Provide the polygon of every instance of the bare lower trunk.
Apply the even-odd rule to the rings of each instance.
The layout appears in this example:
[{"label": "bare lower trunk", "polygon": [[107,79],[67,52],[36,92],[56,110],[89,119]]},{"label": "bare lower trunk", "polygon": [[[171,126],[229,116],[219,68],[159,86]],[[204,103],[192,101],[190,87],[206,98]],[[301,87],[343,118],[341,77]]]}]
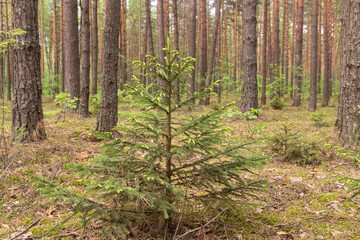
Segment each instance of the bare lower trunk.
[{"label": "bare lower trunk", "polygon": [[106,17],[105,21],[104,38],[104,54],[103,59],[104,59],[102,86],[101,98],[99,114],[97,119],[96,130],[103,132],[109,132],[116,126],[118,118],[118,98],[117,94],[118,88],[117,83],[118,61],[119,57],[118,56],[119,53],[118,48],[119,43],[120,15],[120,5],[117,0],[107,0]]},{"label": "bare lower trunk", "polygon": [[20,141],[38,141],[46,138],[42,106],[41,95],[42,91],[41,86],[40,63],[40,50],[38,30],[38,1],[18,0],[13,2],[14,10],[14,27],[20,29],[26,29],[26,33],[15,37],[18,41],[17,48],[14,55],[16,64],[15,68],[14,97],[12,113],[12,137]]},{"label": "bare lower trunk", "polygon": [[257,23],[256,14],[256,10],[257,0],[243,0],[244,5],[243,14],[243,35],[244,33],[242,46],[243,56],[242,64],[244,73],[243,80],[244,81],[243,86],[242,96],[241,103],[241,112],[246,112],[253,108],[258,108],[258,100],[257,77],[257,63],[256,52],[257,40],[256,27]]}]

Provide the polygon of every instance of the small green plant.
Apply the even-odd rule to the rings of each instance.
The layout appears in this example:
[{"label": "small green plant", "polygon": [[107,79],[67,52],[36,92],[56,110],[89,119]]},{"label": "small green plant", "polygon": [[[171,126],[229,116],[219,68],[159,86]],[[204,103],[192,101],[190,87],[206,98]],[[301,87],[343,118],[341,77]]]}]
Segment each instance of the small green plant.
[{"label": "small green plant", "polygon": [[323,153],[316,140],[312,140],[304,139],[303,133],[295,128],[294,123],[288,123],[280,125],[281,127],[268,136],[268,144],[273,153],[277,154],[278,157],[283,160],[286,161],[303,165],[310,164],[319,164],[321,154]]},{"label": "small green plant", "polygon": [[[167,47],[165,61],[150,56],[150,64],[138,63],[152,77],[162,81],[158,84],[152,84],[145,86],[135,76],[133,85],[127,87],[127,95],[132,96],[138,107],[145,109],[137,118],[131,118],[116,128],[122,135],[121,140],[108,133],[92,133],[105,141],[102,150],[102,154],[86,164],[68,164],[71,174],[78,174],[84,187],[80,192],[70,189],[60,182],[47,180],[41,177],[36,178],[35,182],[42,194],[50,199],[68,202],[74,213],[83,214],[84,224],[94,219],[101,220],[104,227],[102,232],[117,239],[126,239],[127,229],[140,225],[144,228],[159,228],[155,238],[168,239],[176,238],[177,228],[172,220],[180,216],[179,209],[186,205],[192,209],[200,204],[203,206],[208,205],[209,201],[215,201],[223,205],[233,205],[253,192],[261,189],[263,181],[242,177],[242,172],[250,173],[253,168],[261,166],[265,159],[263,155],[254,155],[250,148],[251,142],[234,142],[227,137],[231,129],[221,122],[233,104],[229,104],[200,115],[191,115],[184,118],[177,118],[177,113],[184,107],[194,107],[192,101],[206,98],[211,92],[212,86],[199,93],[190,94],[186,90],[186,80],[192,67],[193,58],[180,58],[177,51],[171,51]],[[177,103],[173,88],[179,82],[180,96],[191,95]]]},{"label": "small green plant", "polygon": [[319,127],[328,127],[329,125],[329,123],[325,120],[327,116],[326,114],[320,111],[313,113],[310,118],[311,121],[313,122],[314,126]]},{"label": "small green plant", "polygon": [[[64,93],[60,93],[56,95],[54,102],[57,104],[58,104],[62,105],[63,111],[62,109],[63,116],[63,120],[64,122],[67,114],[67,113],[75,110],[77,106],[78,98],[76,98],[76,97],[72,99],[70,95],[71,94]],[[59,116],[59,118],[58,121],[60,118]]]},{"label": "small green plant", "polygon": [[282,110],[285,105],[285,104],[284,100],[280,97],[278,96],[274,96],[270,103],[270,105],[273,109],[278,110]]},{"label": "small green plant", "polygon": [[99,94],[95,94],[97,95],[91,95],[89,101],[90,105],[93,107],[93,111],[91,113],[95,115],[98,114],[99,110],[100,102],[101,98],[101,95]]}]

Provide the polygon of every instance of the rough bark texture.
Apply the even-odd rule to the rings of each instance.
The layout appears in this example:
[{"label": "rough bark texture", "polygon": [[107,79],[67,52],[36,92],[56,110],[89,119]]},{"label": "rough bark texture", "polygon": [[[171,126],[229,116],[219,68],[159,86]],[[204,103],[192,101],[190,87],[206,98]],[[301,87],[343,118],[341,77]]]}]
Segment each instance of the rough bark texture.
[{"label": "rough bark texture", "polygon": [[[211,84],[211,78],[215,61],[216,48],[217,44],[217,38],[218,30],[220,22],[220,16],[221,16],[220,12],[221,8],[221,4],[222,0],[216,0],[215,3],[215,20],[213,29],[212,34],[211,46],[210,51],[210,55],[207,72],[206,83],[206,87],[209,87]],[[210,103],[210,96],[205,99],[205,105],[209,105]]]},{"label": "rough bark texture", "polygon": [[118,118],[117,114],[118,106],[118,99],[117,92],[118,88],[117,83],[118,61],[118,53],[119,55],[118,46],[119,42],[120,16],[120,5],[117,0],[107,0],[106,17],[105,21],[104,38],[104,54],[103,58],[104,60],[102,86],[101,98],[99,114],[97,119],[96,130],[103,132],[109,132],[116,126]]},{"label": "rough bark texture", "polygon": [[291,61],[291,65],[290,84],[290,96],[293,100],[294,90],[294,84],[295,68],[295,57],[296,53],[295,52],[296,48],[295,50],[296,28],[296,18],[298,6],[298,1],[300,0],[294,0],[293,5],[293,13],[292,26],[293,24],[292,31],[292,42]]},{"label": "rough bark texture", "polygon": [[243,34],[244,34],[242,42],[243,60],[242,64],[244,73],[243,78],[243,86],[241,106],[241,112],[246,112],[253,108],[258,108],[258,101],[257,78],[257,60],[256,55],[257,39],[256,24],[257,26],[256,12],[256,8],[257,0],[243,0]]},{"label": "rough bark texture", "polygon": [[296,28],[296,36],[295,57],[295,77],[294,86],[295,88],[294,93],[294,97],[293,106],[299,106],[301,105],[302,83],[302,72],[303,68],[302,64],[303,42],[303,31],[304,9],[304,0],[299,0],[298,9],[298,11],[296,23],[297,27]]},{"label": "rough bark texture", "polygon": [[58,85],[58,81],[59,77],[58,78],[59,70],[59,53],[58,35],[58,31],[57,12],[57,1],[55,0],[53,0],[53,29],[54,53],[53,57],[54,67],[54,76],[55,74],[54,83],[55,81],[53,92],[54,90],[54,94],[59,93]]},{"label": "rough bark texture", "polygon": [[80,98],[80,67],[79,46],[78,25],[77,6],[77,2],[72,0],[64,0],[64,41],[64,52],[65,56],[64,60],[65,74],[65,92],[70,94],[72,98]]},{"label": "rough bark texture", "polygon": [[[280,63],[280,27],[279,4],[279,0],[274,0],[273,11],[273,39],[272,58],[273,70],[277,70],[278,67],[279,69]],[[280,87],[277,88],[279,89],[273,89],[271,96],[272,98],[275,94],[279,96],[280,96]],[[272,71],[270,75],[271,77],[270,81],[273,82],[275,77],[273,73]]]},{"label": "rough bark texture", "polygon": [[262,70],[262,78],[263,76],[262,83],[262,90],[261,103],[262,105],[266,105],[266,92],[267,72],[267,27],[268,23],[267,18],[267,10],[269,2],[269,0],[265,0],[264,3],[264,11],[263,22],[264,20],[263,27],[263,46]]},{"label": "rough bark texture", "polygon": [[324,76],[323,97],[323,106],[328,106],[330,98],[330,70],[331,72],[330,58],[329,29],[329,14],[328,7],[329,9],[328,2],[330,0],[324,0],[324,22],[323,26],[324,38]]},{"label": "rough bark texture", "polygon": [[[188,24],[188,56],[193,57],[191,58],[196,58],[196,19],[197,5],[197,1],[195,0],[190,0],[189,7],[189,12],[187,24]],[[196,75],[195,69],[196,65],[195,62],[192,62],[193,67],[194,67],[192,71],[190,73],[188,80],[189,87],[188,91],[192,93],[196,92],[195,91],[195,79]]]},{"label": "rough bark texture", "polygon": [[148,50],[150,55],[155,56],[154,46],[153,39],[152,29],[151,14],[151,1],[149,0],[145,0],[146,14],[146,28],[148,44]]},{"label": "rough bark texture", "polygon": [[164,0],[158,0],[157,3],[157,18],[158,36],[158,56],[161,61],[163,61],[165,56],[165,51],[164,53],[163,48],[165,48],[165,44],[164,19]]},{"label": "rough bark texture", "polygon": [[[46,138],[42,106],[41,95],[42,91],[41,87],[40,64],[40,53],[38,21],[38,1],[21,0],[13,1],[14,11],[14,24],[15,28],[23,29],[27,33],[15,37],[18,41],[18,47],[15,51],[15,69],[14,96],[12,112],[12,136],[20,141],[35,141],[42,140]],[[22,131],[22,134],[18,135],[18,131]]]},{"label": "rough bark texture", "polygon": [[317,66],[318,68],[317,87],[317,93],[320,94],[321,92],[321,82],[322,70],[321,72],[322,58],[321,50],[322,48],[322,26],[321,22],[322,18],[321,15],[322,4],[322,0],[319,0],[319,4],[318,23],[318,62]]},{"label": "rough bark texture", "polygon": [[121,15],[121,45],[120,49],[121,61],[120,67],[121,77],[122,79],[120,89],[123,90],[125,89],[124,85],[128,82],[128,78],[127,55],[127,33],[126,29],[127,25],[126,23],[127,9],[127,2],[126,0],[122,0]]},{"label": "rough bark texture", "polygon": [[[11,101],[11,96],[12,94],[11,87],[13,80],[12,69],[11,71],[12,65],[12,51],[11,47],[9,47],[6,56],[7,54],[7,100],[10,101]],[[5,32],[7,33],[10,29],[9,30],[9,26],[8,5],[8,0],[5,0]],[[8,34],[6,34],[6,38],[7,36],[8,38]]]},{"label": "rough bark texture", "polygon": [[360,2],[357,0],[349,0],[345,1],[342,1],[341,36],[342,51],[341,72],[342,75],[340,83],[340,90],[338,110],[338,114],[337,127],[339,131],[339,139],[342,144],[353,146],[358,143],[360,136],[360,116],[358,107],[360,104]]},{"label": "rough bark texture", "polygon": [[317,74],[318,66],[317,68],[318,58],[318,4],[318,0],[314,0],[313,2],[312,9],[311,32],[311,57],[310,78],[310,96],[309,107],[309,111],[316,111],[317,105],[316,106],[317,100]]},{"label": "rough bark texture", "polygon": [[82,0],[82,15],[81,13],[82,21],[82,53],[81,57],[82,57],[81,65],[82,71],[81,78],[80,101],[79,112],[82,117],[89,117],[89,97],[90,91],[89,93],[90,81],[90,26],[89,3],[90,0]]},{"label": "rough bark texture", "polygon": [[[201,25],[200,30],[201,28],[200,37],[201,42],[200,47],[200,77],[201,81],[199,85],[200,91],[200,92],[204,90],[206,82],[207,61],[208,47],[207,42],[207,38],[206,9],[206,0],[200,0],[200,23]],[[204,100],[200,100],[200,104],[204,104]]]},{"label": "rough bark texture", "polygon": [[62,71],[61,78],[61,92],[65,92],[65,59],[64,40],[64,0],[61,0],[60,18],[60,34],[61,34],[60,38],[61,44],[61,73]]},{"label": "rough bark texture", "polygon": [[[0,98],[2,99],[4,98],[5,88],[5,80],[4,67],[5,67],[4,63],[4,59],[2,58],[0,58]],[[0,7],[0,29],[3,33],[4,30],[3,17],[3,5],[1,2]]]},{"label": "rough bark texture", "polygon": [[[175,50],[180,51],[179,46],[179,30],[178,11],[178,5],[177,0],[172,0],[172,7],[174,19],[174,48]],[[175,90],[175,92],[176,102],[179,103],[180,101],[179,85],[179,81],[177,79],[175,85],[177,86]]]},{"label": "rough bark texture", "polygon": [[91,92],[92,96],[97,94],[97,89],[98,61],[98,20],[97,16],[98,8],[97,9],[98,2],[97,0],[93,0],[92,7],[92,15],[93,13],[92,22],[91,43],[91,50],[92,48],[91,55],[91,67],[92,77],[91,88]]}]

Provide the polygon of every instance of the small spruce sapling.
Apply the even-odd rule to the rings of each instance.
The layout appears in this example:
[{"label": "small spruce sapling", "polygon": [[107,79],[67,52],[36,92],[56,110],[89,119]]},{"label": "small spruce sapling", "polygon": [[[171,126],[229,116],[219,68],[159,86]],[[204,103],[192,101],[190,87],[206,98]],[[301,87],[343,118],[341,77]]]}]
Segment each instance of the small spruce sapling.
[{"label": "small spruce sapling", "polygon": [[[105,140],[102,150],[102,154],[86,164],[73,164],[66,166],[80,176],[85,186],[81,194],[56,181],[51,182],[41,177],[35,178],[35,183],[42,195],[54,200],[69,202],[75,213],[83,213],[84,224],[94,219],[101,219],[107,234],[126,239],[127,229],[139,223],[154,227],[154,218],[158,224],[160,238],[174,237],[176,221],[170,221],[176,218],[185,200],[187,205],[195,206],[214,199],[223,205],[238,203],[255,191],[260,190],[265,181],[243,178],[241,174],[262,165],[265,160],[264,156],[252,154],[250,142],[233,142],[227,137],[231,129],[222,123],[232,104],[227,105],[200,115],[190,115],[181,109],[197,107],[191,103],[212,94],[213,85],[200,92],[188,93],[186,80],[191,69],[193,58],[180,58],[178,52],[165,47],[166,56],[164,62],[150,55],[150,64],[137,62],[141,68],[145,68],[152,79],[162,79],[161,84],[144,85],[135,76],[133,86],[127,85],[127,93],[140,108],[145,109],[140,117],[130,119],[115,129],[122,133],[123,138],[119,139],[108,133],[93,132],[96,136]],[[173,89],[177,83],[182,99],[178,104]]]}]

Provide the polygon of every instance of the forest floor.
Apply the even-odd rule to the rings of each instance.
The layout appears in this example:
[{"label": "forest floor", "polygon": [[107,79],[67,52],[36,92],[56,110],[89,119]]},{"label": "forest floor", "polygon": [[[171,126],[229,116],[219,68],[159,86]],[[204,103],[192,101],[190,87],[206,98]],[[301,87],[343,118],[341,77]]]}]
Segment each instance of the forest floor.
[{"label": "forest floor", "polygon": [[[325,114],[322,121],[329,124],[323,127],[315,127],[305,106],[297,108],[287,106],[282,110],[273,110],[268,107],[263,108],[258,119],[247,122],[234,117],[226,120],[233,129],[231,137],[235,139],[245,139],[253,140],[280,133],[291,121],[294,131],[299,131],[300,139],[304,144],[315,144],[319,151],[312,160],[319,164],[303,165],[299,162],[283,161],[281,155],[274,154],[265,139],[256,146],[258,152],[273,157],[262,169],[256,169],[257,177],[268,180],[268,184],[264,191],[256,194],[260,200],[256,201],[256,205],[240,207],[218,217],[204,229],[188,235],[185,239],[360,239],[360,198],[350,199],[349,186],[345,178],[359,178],[359,164],[337,153],[337,151],[325,144],[337,145],[337,136],[333,128],[336,118],[336,107],[319,108]],[[64,122],[61,118],[61,109],[57,107],[50,98],[44,98],[44,110],[47,139],[40,143],[23,144],[13,143],[5,150],[1,143],[1,160],[7,155],[6,164],[10,164],[6,171],[0,170],[0,239],[68,239],[76,238],[93,239],[101,232],[101,228],[95,226],[82,232],[80,219],[71,219],[62,225],[58,225],[71,215],[66,205],[58,203],[54,205],[40,196],[29,180],[28,173],[42,175],[50,179],[60,179],[71,185],[73,177],[63,166],[68,163],[84,162],[99,154],[100,142],[93,141],[86,128],[94,129],[96,121],[95,115],[85,120],[75,114],[69,113]],[[192,226],[188,224],[188,230],[198,227],[200,222],[205,223],[215,217],[217,213],[199,208],[199,214],[185,214],[184,218],[192,215]],[[141,113],[127,104],[119,104],[119,123],[130,117],[135,117]],[[9,135],[11,127],[11,117],[9,112],[5,117],[4,129],[5,137]],[[132,239],[152,239],[149,236]],[[23,234],[17,238],[15,236],[23,231]],[[5,104],[10,108],[10,102]]]}]

